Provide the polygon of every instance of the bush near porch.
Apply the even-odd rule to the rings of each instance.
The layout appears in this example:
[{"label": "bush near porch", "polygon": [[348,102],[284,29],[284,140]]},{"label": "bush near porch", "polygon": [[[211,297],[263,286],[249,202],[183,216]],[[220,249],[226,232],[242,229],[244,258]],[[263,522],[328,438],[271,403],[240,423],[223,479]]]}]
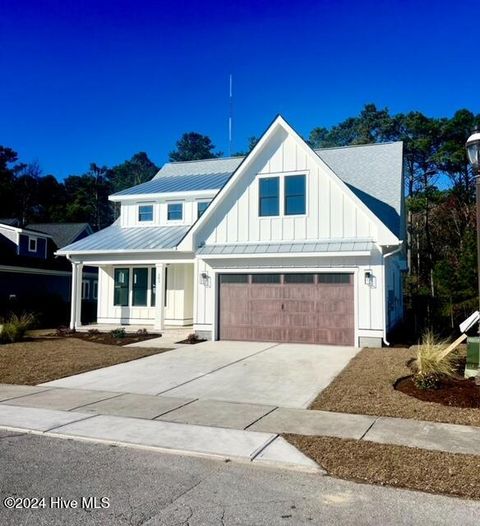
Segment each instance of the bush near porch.
[{"label": "bush near porch", "polygon": [[77,338],[37,337],[22,342],[2,345],[0,347],[0,383],[33,385],[116,364],[126,362],[170,350],[171,349],[156,349],[112,346],[85,341]]}]

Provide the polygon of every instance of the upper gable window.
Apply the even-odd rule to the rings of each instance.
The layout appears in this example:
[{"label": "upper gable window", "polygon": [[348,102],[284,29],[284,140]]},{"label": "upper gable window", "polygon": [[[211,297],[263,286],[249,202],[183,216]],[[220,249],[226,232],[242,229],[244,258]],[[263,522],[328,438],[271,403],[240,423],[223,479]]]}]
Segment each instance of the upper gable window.
[{"label": "upper gable window", "polygon": [[259,179],[259,216],[265,217],[266,216],[279,216],[279,177],[266,177]]},{"label": "upper gable window", "polygon": [[37,238],[31,237],[29,237],[29,241],[28,248],[30,252],[36,252],[37,250]]},{"label": "upper gable window", "polygon": [[141,222],[149,222],[153,221],[153,205],[139,205],[138,208],[138,221]]},{"label": "upper gable window", "polygon": [[169,203],[168,205],[167,216],[168,221],[179,221],[183,220],[183,203]]},{"label": "upper gable window", "polygon": [[305,175],[293,175],[285,177],[285,188],[284,211],[285,215],[302,215],[306,213],[306,179]]}]

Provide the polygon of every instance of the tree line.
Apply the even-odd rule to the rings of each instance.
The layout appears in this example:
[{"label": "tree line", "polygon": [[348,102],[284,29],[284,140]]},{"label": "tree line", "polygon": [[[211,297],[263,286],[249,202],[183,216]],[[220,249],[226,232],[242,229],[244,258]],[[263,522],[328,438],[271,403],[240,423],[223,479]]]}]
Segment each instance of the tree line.
[{"label": "tree line", "polygon": [[[393,114],[386,108],[379,109],[373,104],[367,104],[359,114],[330,127],[315,127],[306,139],[313,148],[335,147],[403,140],[407,225],[406,246],[409,268],[405,281],[407,308],[411,316],[408,324],[421,331],[426,325],[447,333],[453,329],[456,323],[476,308],[477,294],[476,226],[475,217],[475,177],[467,160],[464,144],[472,130],[480,124],[480,116],[462,108],[451,117],[429,117],[418,111]],[[159,169],[144,152],[136,153],[131,159],[112,167],[100,166],[93,162],[86,173],[67,177],[61,182],[52,175],[42,175],[40,165],[20,163],[15,150],[0,146],[0,207],[2,217],[17,217],[23,225],[32,222],[89,222],[96,231],[107,226],[115,219],[115,208],[108,200],[108,195],[151,179]],[[184,161],[222,157],[209,137],[196,132],[187,132],[177,141],[175,150],[169,153],[169,161]],[[255,146],[257,139],[250,136],[246,151],[234,155],[245,155]]]}]

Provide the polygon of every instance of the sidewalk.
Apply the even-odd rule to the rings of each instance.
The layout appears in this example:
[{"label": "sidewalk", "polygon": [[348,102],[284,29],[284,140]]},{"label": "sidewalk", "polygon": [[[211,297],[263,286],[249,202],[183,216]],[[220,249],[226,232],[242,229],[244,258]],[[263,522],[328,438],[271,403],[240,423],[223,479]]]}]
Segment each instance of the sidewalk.
[{"label": "sidewalk", "polygon": [[203,455],[322,472],[320,467],[288,443],[279,435],[284,433],[345,438],[448,452],[480,455],[480,428],[476,427],[403,419],[299,409],[290,409],[262,405],[159,396],[34,386],[0,385],[0,428],[5,428],[50,435],[181,452],[185,454]]}]

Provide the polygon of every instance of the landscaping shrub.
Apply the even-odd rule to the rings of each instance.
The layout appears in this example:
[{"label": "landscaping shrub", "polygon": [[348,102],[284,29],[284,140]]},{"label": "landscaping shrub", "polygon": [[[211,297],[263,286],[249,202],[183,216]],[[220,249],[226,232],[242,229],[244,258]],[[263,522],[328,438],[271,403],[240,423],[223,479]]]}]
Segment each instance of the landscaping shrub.
[{"label": "landscaping shrub", "polygon": [[458,357],[455,353],[450,353],[446,355],[442,352],[448,344],[444,341],[439,340],[431,331],[426,331],[423,336],[421,344],[418,346],[415,364],[416,370],[414,376],[415,385],[420,388],[425,389],[438,388],[442,377],[450,377],[455,376]]},{"label": "landscaping shrub", "polygon": [[199,338],[197,334],[196,333],[192,333],[188,335],[187,338],[188,343],[189,343],[193,344],[198,342],[199,340]]},{"label": "landscaping shrub", "polygon": [[1,340],[11,343],[21,341],[24,337],[27,330],[33,326],[36,320],[35,314],[29,313],[24,313],[20,315],[12,313],[3,326],[1,336]]},{"label": "landscaping shrub", "polygon": [[110,333],[111,336],[116,339],[120,339],[125,338],[126,334],[126,332],[124,328],[118,328],[111,330]]},{"label": "landscaping shrub", "polygon": [[56,328],[56,335],[61,337],[65,337],[75,333],[76,332],[75,329],[71,329],[67,326],[62,325]]},{"label": "landscaping shrub", "polygon": [[136,331],[136,334],[139,336],[147,336],[149,334],[147,329],[145,328],[141,328]]}]

